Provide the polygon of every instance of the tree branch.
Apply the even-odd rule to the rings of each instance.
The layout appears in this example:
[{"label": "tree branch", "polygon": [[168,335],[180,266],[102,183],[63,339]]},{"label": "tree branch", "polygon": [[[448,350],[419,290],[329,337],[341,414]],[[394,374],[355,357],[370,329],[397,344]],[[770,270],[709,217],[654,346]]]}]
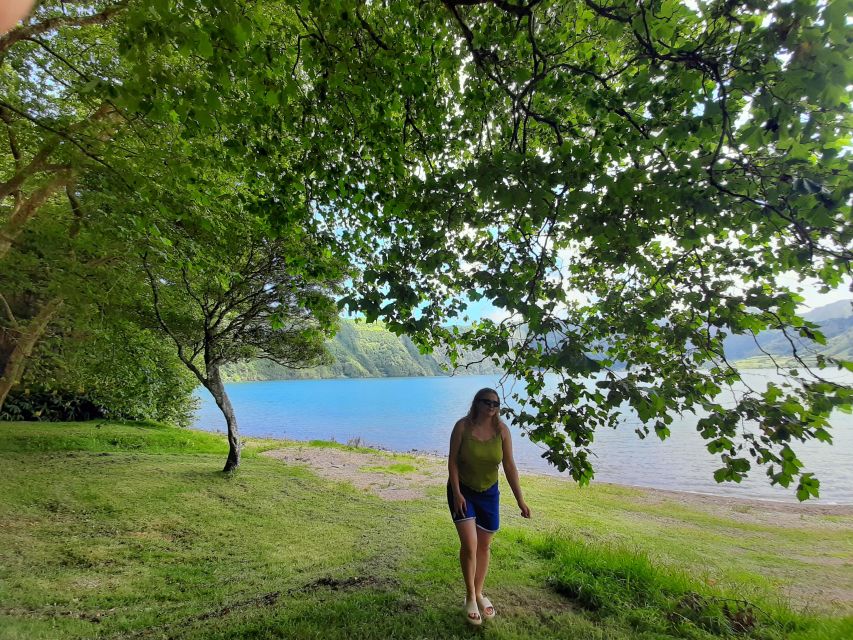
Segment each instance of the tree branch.
[{"label": "tree branch", "polygon": [[531,15],[533,8],[543,0],[532,0],[526,5],[519,5],[513,4],[504,0],[452,0],[444,3],[448,5],[459,6],[467,6],[491,4],[506,12],[514,15],[520,18]]},{"label": "tree branch", "polygon": [[385,50],[391,50],[381,39],[376,33],[371,26],[362,16],[358,8],[356,8],[355,14],[363,28],[367,31],[373,41],[381,48]]},{"label": "tree branch", "polygon": [[[96,122],[118,112],[112,105],[106,104],[101,105],[93,114],[75,124],[66,131],[61,131],[50,126],[42,122],[25,112],[20,110],[5,102],[0,101],[0,107],[7,109],[25,118],[37,126],[53,133],[59,137],[67,140],[76,147],[86,156],[102,165],[120,177],[121,175],[100,158],[96,156],[88,150],[78,141],[71,137],[71,133],[89,121]],[[49,152],[53,150],[50,145],[46,145],[45,149]]]},{"label": "tree branch", "polygon": [[52,194],[69,184],[74,175],[72,171],[65,171],[57,174],[54,179],[35,191],[27,200],[17,203],[3,229],[0,229],[0,259],[4,258],[10,249],[12,241],[19,235],[23,227],[35,214]]},{"label": "tree branch", "polygon": [[7,315],[13,327],[13,328],[17,328],[19,325],[5,297],[1,292],[0,295],[0,302],[2,302],[3,308]]},{"label": "tree branch", "polygon": [[127,0],[123,0],[114,6],[110,7],[99,13],[85,16],[59,16],[47,19],[38,23],[27,25],[22,25],[8,32],[0,38],[0,57],[19,41],[66,26],[85,26],[106,23],[112,16],[125,7]]},{"label": "tree branch", "polygon": [[142,255],[143,268],[146,273],[148,281],[152,291],[153,299],[153,306],[157,320],[163,330],[173,341],[177,347],[178,355],[181,360],[196,376],[199,381],[206,387],[209,383],[207,378],[196,366],[191,359],[186,358],[184,351],[184,346],[177,338],[167,325],[160,312],[160,300],[155,278],[148,263],[147,252]]}]

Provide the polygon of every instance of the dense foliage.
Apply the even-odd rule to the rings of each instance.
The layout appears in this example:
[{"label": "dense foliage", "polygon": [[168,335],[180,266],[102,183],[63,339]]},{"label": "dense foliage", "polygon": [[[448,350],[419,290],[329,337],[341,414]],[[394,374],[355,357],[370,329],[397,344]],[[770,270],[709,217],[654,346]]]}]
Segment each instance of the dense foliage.
[{"label": "dense foliage", "polygon": [[[136,247],[103,203],[90,191],[93,175],[59,197],[46,202],[41,211],[22,228],[9,248],[0,277],[0,293],[6,309],[0,322],[0,363],[7,365],[29,336],[29,352],[17,374],[17,385],[2,405],[1,419],[75,420],[102,416],[117,419],[148,419],[188,425],[194,405],[192,394],[195,382],[162,338],[139,321],[150,306],[135,256]],[[47,322],[33,331],[45,309],[51,311]],[[8,392],[12,380],[6,380],[2,390]]]},{"label": "dense foliage", "polygon": [[[312,192],[321,211],[325,200],[347,211],[354,249],[376,253],[348,304],[432,343],[448,340],[468,343],[495,357],[509,374],[525,380],[528,402],[514,419],[548,448],[547,458],[583,483],[593,477],[588,451],[597,427],[617,427],[630,415],[664,439],[675,413],[695,412],[710,452],[721,457],[717,480],[739,481],[756,464],[765,467],[771,482],[787,485],[796,479],[800,499],[818,494],[818,481],[797,460],[796,442],[811,439],[832,441],[828,416],[835,407],[850,408],[851,391],[830,370],[853,368],[850,362],[818,355],[814,366],[802,356],[826,340],[816,326],[797,315],[799,296],[782,286],[778,277],[790,271],[832,287],[849,280],[853,178],[849,169],[849,84],[853,75],[843,2],[781,4],[644,2],[635,4],[582,2],[447,2],[441,10],[423,5],[376,11],[370,43],[360,42],[354,13],[330,8],[308,28],[312,59],[324,81],[317,94],[332,105],[313,121],[346,132],[353,148],[367,139],[388,150],[368,122],[393,120],[408,145],[395,147],[401,162],[362,153]],[[784,332],[795,366],[778,370],[784,381],[723,396],[741,377],[722,349],[727,336],[771,329]],[[485,296],[508,312],[504,322],[486,322],[464,336],[446,328],[443,320],[464,310],[467,297]],[[358,99],[361,91],[374,94],[391,85],[394,94],[376,110]],[[557,394],[542,396],[547,371],[561,376]],[[394,241],[378,245],[372,237],[386,225]]]},{"label": "dense foliage", "polygon": [[100,325],[90,317],[88,324],[78,316],[57,325],[41,343],[19,386],[14,390],[3,407],[0,419],[47,420],[83,420],[98,417],[128,420],[150,420],[189,427],[196,404],[192,393],[198,382],[176,357],[173,348],[156,332],[140,328],[136,323],[118,320]]},{"label": "dense foliage", "polygon": [[[128,349],[137,355],[153,346],[139,328],[131,329],[141,280],[126,258],[132,254],[133,241],[121,230],[126,221],[116,216],[113,203],[122,195],[104,187],[106,175],[118,176],[118,163],[132,154],[123,135],[132,122],[99,89],[101,81],[117,80],[122,62],[115,54],[114,31],[104,27],[125,3],[95,1],[84,6],[68,6],[63,3],[40,3],[29,20],[0,38],[0,144],[4,150],[0,157],[0,319],[0,405],[36,359],[39,377],[30,376],[27,388],[34,384],[40,392],[67,394],[99,386],[110,397],[146,395],[131,377],[126,390],[111,389],[95,381],[109,378],[99,367],[116,365],[111,384],[122,378],[120,359],[103,358],[96,364],[68,374],[69,361],[50,357],[62,342],[61,353],[84,353],[84,341],[93,354],[110,349],[110,343],[99,343],[94,336],[114,335],[120,325],[140,342]],[[187,395],[180,410],[169,398],[161,399],[172,408],[162,411],[158,401],[141,412],[161,416],[186,414]],[[123,413],[130,401],[117,401],[116,412]],[[51,336],[51,348],[39,347],[40,340]],[[165,364],[164,379],[174,383]],[[156,350],[144,358],[160,359]],[[187,393],[185,383],[173,386]],[[57,387],[63,377],[69,386]],[[139,405],[130,415],[141,415]]]},{"label": "dense foliage", "polygon": [[[842,356],[808,355],[826,341],[816,324],[797,315],[801,298],[781,284],[783,274],[813,279],[828,289],[850,281],[850,85],[853,78],[845,1],[796,0],[790,3],[554,0],[445,0],[441,3],[271,0],[137,1],[68,5],[42,2],[33,21],[1,39],[4,120],[10,151],[3,167],[5,253],[41,209],[64,200],[100,203],[97,209],[122,220],[121,232],[168,253],[171,229],[209,232],[229,212],[265,221],[265,234],[283,241],[309,239],[355,270],[352,288],[341,304],[412,338],[418,346],[479,350],[526,385],[526,403],[512,419],[547,447],[546,458],[584,483],[593,476],[588,451],[596,430],[639,419],[639,433],[667,437],[674,413],[695,412],[709,451],[722,459],[717,480],[738,481],[756,465],[764,467],[772,483],[795,484],[801,500],[818,493],[818,482],[797,460],[797,442],[831,439],[830,411],[850,406],[851,390],[833,370],[853,368]],[[726,337],[780,331],[794,365],[777,368],[784,381],[723,396],[741,377],[723,349]],[[506,311],[503,322],[485,320],[466,333],[447,325],[479,297]],[[46,288],[27,325],[32,336],[58,312]],[[543,396],[544,375],[559,374],[557,393]],[[186,265],[210,263],[200,251]]]}]

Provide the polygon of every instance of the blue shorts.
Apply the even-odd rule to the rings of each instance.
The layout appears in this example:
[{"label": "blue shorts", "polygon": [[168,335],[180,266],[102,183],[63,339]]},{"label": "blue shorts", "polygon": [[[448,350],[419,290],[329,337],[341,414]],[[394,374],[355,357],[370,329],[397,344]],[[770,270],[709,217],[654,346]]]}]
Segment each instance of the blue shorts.
[{"label": "blue shorts", "polygon": [[466,508],[465,513],[454,513],[454,501],[453,492],[448,482],[447,488],[447,498],[450,511],[455,523],[467,520],[474,519],[477,527],[491,533],[496,532],[499,528],[499,491],[497,482],[484,491],[478,492],[460,483],[460,490],[466,502]]}]

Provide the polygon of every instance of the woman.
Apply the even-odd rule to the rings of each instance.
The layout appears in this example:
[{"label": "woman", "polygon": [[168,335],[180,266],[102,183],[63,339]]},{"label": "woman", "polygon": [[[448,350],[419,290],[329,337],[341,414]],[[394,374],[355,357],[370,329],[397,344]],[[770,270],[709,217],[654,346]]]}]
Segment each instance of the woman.
[{"label": "woman", "polygon": [[499,527],[498,465],[502,462],[507,479],[523,516],[530,519],[530,511],[522,496],[517,469],[513,457],[510,431],[499,417],[500,402],[496,390],[485,388],[476,393],[467,416],[456,422],[451,435],[448,465],[449,475],[447,490],[448,504],[461,542],[460,562],[466,588],[466,619],[471,624],[480,625],[484,617],[488,619],[494,618],[497,610],[483,594],[483,586],[489,563],[489,548],[492,538]]}]

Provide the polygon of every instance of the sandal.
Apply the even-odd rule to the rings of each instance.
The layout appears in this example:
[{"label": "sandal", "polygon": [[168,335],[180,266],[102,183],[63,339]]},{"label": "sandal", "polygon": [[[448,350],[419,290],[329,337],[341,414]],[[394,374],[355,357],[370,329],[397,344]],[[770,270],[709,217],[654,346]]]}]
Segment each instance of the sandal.
[{"label": "sandal", "polygon": [[[481,595],[477,597],[477,602],[482,614],[485,619],[493,619],[496,614],[495,608],[489,600],[489,599]],[[487,613],[489,609],[491,609],[491,613]]]},{"label": "sandal", "polygon": [[482,618],[479,611],[476,599],[469,601],[466,600],[465,606],[466,612],[466,619],[468,623],[477,626],[482,625]]}]

